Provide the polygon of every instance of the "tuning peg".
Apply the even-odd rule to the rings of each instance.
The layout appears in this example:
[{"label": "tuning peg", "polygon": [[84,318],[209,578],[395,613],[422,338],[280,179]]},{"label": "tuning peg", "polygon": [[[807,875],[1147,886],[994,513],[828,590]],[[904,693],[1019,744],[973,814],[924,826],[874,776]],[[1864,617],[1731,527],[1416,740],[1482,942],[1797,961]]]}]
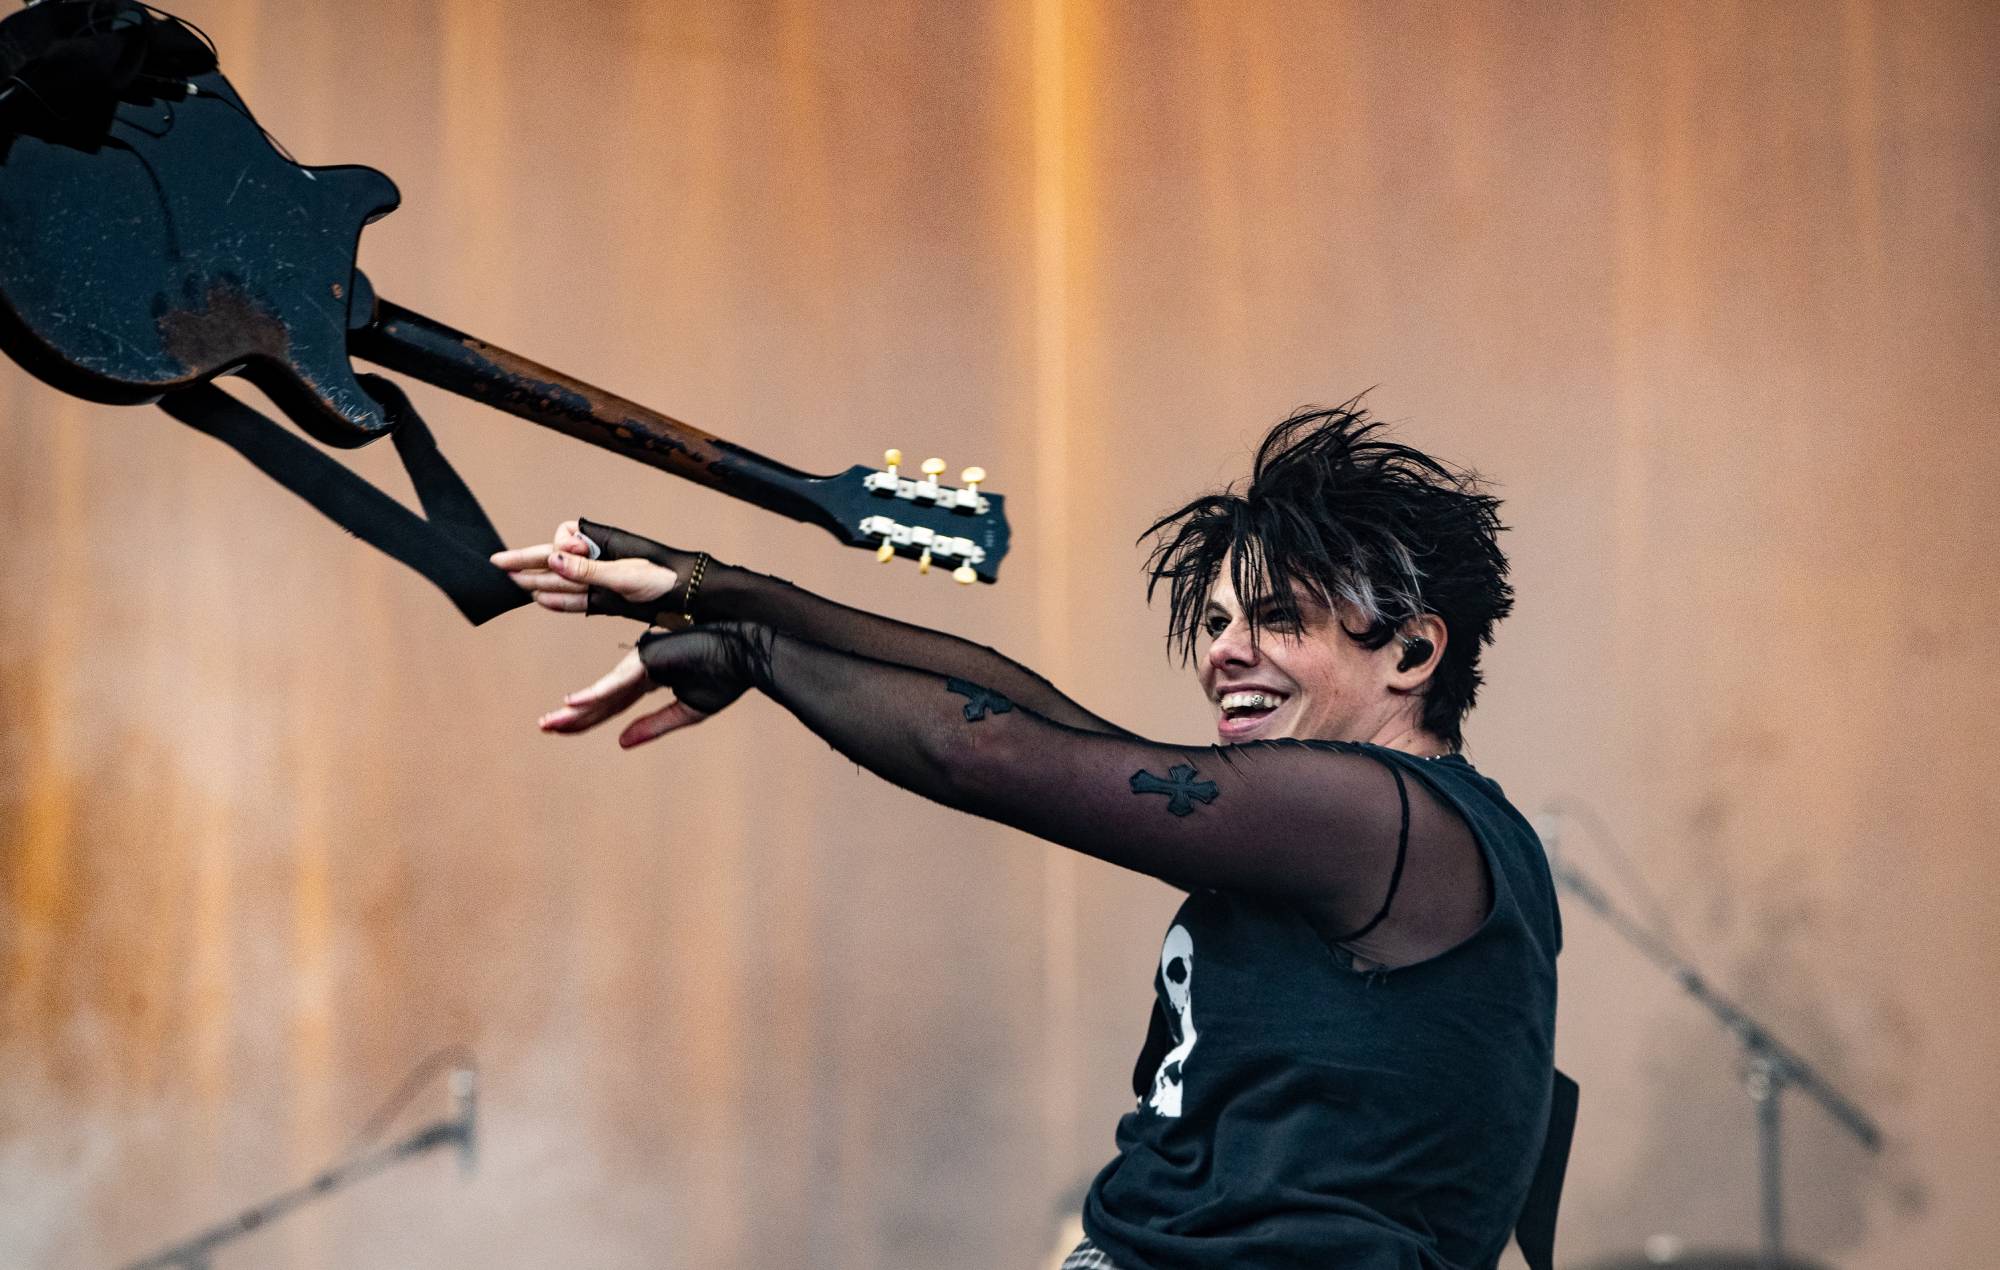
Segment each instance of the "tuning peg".
[{"label": "tuning peg", "polygon": [[977,581],[977,575],[974,569],[969,565],[961,565],[953,571],[952,577],[954,581],[962,585],[969,585]]},{"label": "tuning peg", "polygon": [[886,470],[892,477],[898,475],[898,470],[904,459],[901,451],[895,448],[891,448],[885,451],[884,460]]},{"label": "tuning peg", "polygon": [[891,541],[884,539],[878,547],[876,557],[879,562],[886,563],[893,559],[895,553],[895,549]]},{"label": "tuning peg", "polygon": [[918,567],[920,574],[928,574],[932,564],[932,555],[929,548],[925,548],[920,555]]},{"label": "tuning peg", "polygon": [[981,467],[973,466],[965,468],[961,474],[961,481],[966,490],[976,496],[979,484],[987,479],[987,472]]},{"label": "tuning peg", "polygon": [[921,465],[921,469],[928,481],[934,484],[946,468],[945,462],[941,458],[933,457],[925,460]]}]

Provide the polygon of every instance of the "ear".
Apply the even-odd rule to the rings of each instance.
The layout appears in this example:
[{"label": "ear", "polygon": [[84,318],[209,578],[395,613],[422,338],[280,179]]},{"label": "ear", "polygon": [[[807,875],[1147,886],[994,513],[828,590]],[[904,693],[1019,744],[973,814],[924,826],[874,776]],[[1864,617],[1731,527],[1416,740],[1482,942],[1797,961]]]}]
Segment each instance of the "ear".
[{"label": "ear", "polygon": [[1393,658],[1388,685],[1393,692],[1412,693],[1421,691],[1436,670],[1448,641],[1448,631],[1442,619],[1433,614],[1425,614],[1404,624],[1397,636],[1385,649]]}]

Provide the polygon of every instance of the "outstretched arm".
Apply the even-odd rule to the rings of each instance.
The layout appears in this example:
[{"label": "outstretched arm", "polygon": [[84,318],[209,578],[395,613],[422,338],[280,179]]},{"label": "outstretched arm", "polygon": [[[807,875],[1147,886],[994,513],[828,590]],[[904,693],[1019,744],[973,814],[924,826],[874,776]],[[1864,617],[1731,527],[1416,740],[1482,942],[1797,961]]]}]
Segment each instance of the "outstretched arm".
[{"label": "outstretched arm", "polygon": [[[1084,731],[1114,735],[1128,734],[1071,700],[1040,674],[986,646],[942,632],[892,619],[832,601],[780,579],[711,560],[705,570],[692,608],[698,622],[748,621],[861,656],[985,684],[1052,721]],[[544,606],[613,614],[655,623],[683,611],[684,584],[698,555],[614,527],[584,520],[560,526],[551,545],[502,553],[494,558],[520,578],[539,579]],[[583,555],[583,539],[598,546],[600,558],[592,561]]]},{"label": "outstretched arm", "polygon": [[[1475,852],[1461,820],[1427,796],[1413,795],[1393,769],[1357,745],[1281,741],[1229,747],[1178,747],[1064,726],[989,685],[860,656],[758,626],[731,624],[645,639],[629,673],[674,688],[681,717],[635,738],[639,741],[723,706],[753,687],[781,704],[841,753],[891,781],[952,807],[1008,824],[1101,859],[1189,888],[1229,889],[1293,900],[1338,932],[1356,932],[1380,912],[1405,855],[1410,868],[1430,872],[1449,853]],[[606,698],[591,689],[543,721],[551,731],[581,731],[631,703],[636,693],[600,712]]]},{"label": "outstretched arm", "polygon": [[829,648],[919,671],[991,686],[992,690],[1051,721],[1087,733],[1124,736],[1129,734],[1074,702],[1040,674],[987,646],[956,636],[846,606],[779,579],[731,567],[715,580],[720,584],[713,604],[716,618],[757,623]]}]

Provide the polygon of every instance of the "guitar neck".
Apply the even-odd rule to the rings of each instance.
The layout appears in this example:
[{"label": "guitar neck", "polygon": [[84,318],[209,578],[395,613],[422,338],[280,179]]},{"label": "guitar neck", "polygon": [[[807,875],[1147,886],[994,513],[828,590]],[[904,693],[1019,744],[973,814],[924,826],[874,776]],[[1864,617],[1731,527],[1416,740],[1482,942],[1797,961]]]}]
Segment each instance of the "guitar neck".
[{"label": "guitar neck", "polygon": [[795,519],[832,527],[813,490],[825,482],[675,419],[477,339],[389,301],[377,299],[373,321],[350,332],[349,351],[366,360]]}]

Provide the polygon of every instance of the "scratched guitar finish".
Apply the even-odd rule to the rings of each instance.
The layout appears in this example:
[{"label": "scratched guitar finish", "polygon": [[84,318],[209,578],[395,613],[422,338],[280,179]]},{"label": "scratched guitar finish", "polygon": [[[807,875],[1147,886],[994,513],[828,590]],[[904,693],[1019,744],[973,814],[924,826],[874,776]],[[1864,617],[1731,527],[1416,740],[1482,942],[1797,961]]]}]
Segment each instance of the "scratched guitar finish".
[{"label": "scratched guitar finish", "polygon": [[30,372],[61,391],[100,402],[135,405],[233,373],[252,381],[307,433],[328,446],[354,447],[387,435],[394,423],[348,360],[354,355],[803,522],[819,525],[850,546],[956,567],[959,580],[993,582],[1010,541],[1001,494],[929,484],[919,499],[872,467],[857,465],[831,476],[811,475],[383,300],[355,264],[361,230],[399,205],[398,189],[386,175],[364,166],[305,167],[278,152],[219,71],[193,77],[186,99],[120,104],[107,142],[93,152],[31,135],[12,135],[0,160],[0,347]]},{"label": "scratched guitar finish", "polygon": [[313,436],[329,444],[355,446],[388,432],[386,414],[360,387],[347,360],[347,333],[356,248],[362,226],[398,206],[398,191],[386,176],[365,167],[308,168],[286,161],[264,140],[219,72],[196,78],[197,94],[184,101],[120,106],[109,142],[94,154],[31,136],[14,137],[0,166],[0,329],[6,348],[26,369],[68,393],[114,404],[137,404],[230,372],[249,377]]}]

